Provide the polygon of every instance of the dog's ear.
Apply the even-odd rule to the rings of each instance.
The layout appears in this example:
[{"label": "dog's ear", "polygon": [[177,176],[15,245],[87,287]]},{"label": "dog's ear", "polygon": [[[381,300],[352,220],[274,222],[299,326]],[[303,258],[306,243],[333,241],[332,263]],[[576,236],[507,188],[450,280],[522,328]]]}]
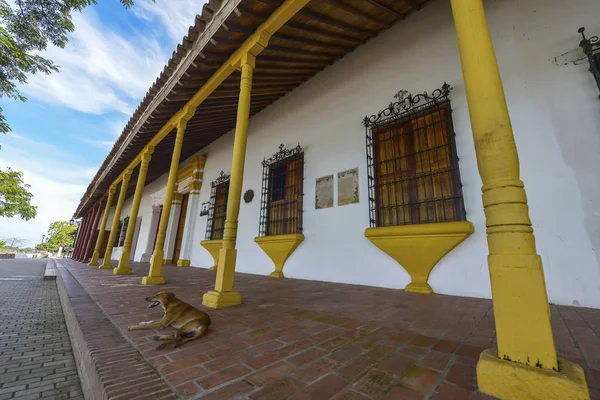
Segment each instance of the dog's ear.
[{"label": "dog's ear", "polygon": [[169,301],[173,301],[175,298],[176,297],[174,293],[170,292],[167,292],[166,295],[166,299]]}]

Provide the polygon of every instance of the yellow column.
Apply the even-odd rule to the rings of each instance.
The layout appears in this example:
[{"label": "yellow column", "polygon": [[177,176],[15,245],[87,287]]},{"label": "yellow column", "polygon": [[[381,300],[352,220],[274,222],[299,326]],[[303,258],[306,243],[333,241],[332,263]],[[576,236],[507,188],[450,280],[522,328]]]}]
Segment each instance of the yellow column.
[{"label": "yellow column", "polygon": [[[552,374],[549,370],[558,370],[557,356],[550,321],[550,313],[541,259],[537,252],[523,183],[520,179],[519,161],[500,75],[481,0],[451,0],[479,171],[483,184],[483,202],[486,219],[489,254],[488,258],[498,345],[497,352],[488,349],[482,354],[478,367],[478,378],[480,390],[498,397],[516,399],[552,398],[571,399],[573,393],[564,387],[552,386],[566,383],[564,378],[551,382],[546,378]],[[582,370],[578,375],[576,365],[560,360],[563,373],[568,370],[577,375],[575,381],[585,380]]]},{"label": "yellow column", "polygon": [[99,233],[97,239],[92,257],[88,265],[94,267],[99,265],[98,262],[100,254],[100,250],[104,236],[109,213],[113,198],[117,188],[113,185],[111,185],[108,194],[104,212],[99,229]]},{"label": "yellow column", "polygon": [[121,212],[132,171],[128,169],[123,176],[121,183],[120,193],[118,199],[113,220],[109,237],[103,262],[99,269],[112,269],[111,262],[110,264],[112,254],[113,246],[117,233]]},{"label": "yellow column", "polygon": [[168,179],[160,222],[154,250],[150,264],[149,275],[142,278],[142,284],[163,284],[167,281],[161,274],[162,268],[164,261],[164,250],[163,250],[169,218],[173,194],[175,186],[184,134],[188,121],[191,115],[186,115],[187,118],[182,118],[178,123],[176,136]]},{"label": "yellow column", "polygon": [[128,224],[122,253],[119,262],[118,267],[113,270],[113,273],[117,275],[130,274],[131,270],[128,266],[133,237],[144,187],[146,179],[146,176],[154,147],[149,147],[143,154],[141,160],[137,182]]},{"label": "yellow column", "polygon": [[241,295],[233,290],[237,250],[236,249],[236,241],[238,222],[246,149],[249,114],[251,101],[251,93],[253,72],[255,64],[255,57],[248,53],[242,61],[239,99],[234,143],[232,164],[226,216],[222,246],[219,252],[215,289],[206,293],[203,297],[203,305],[214,308],[222,308],[241,304],[242,300]]}]

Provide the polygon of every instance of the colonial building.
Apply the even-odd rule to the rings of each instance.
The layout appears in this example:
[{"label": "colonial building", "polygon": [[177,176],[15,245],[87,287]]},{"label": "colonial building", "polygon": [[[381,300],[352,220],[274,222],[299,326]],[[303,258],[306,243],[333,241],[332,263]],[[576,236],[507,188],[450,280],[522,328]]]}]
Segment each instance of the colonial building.
[{"label": "colonial building", "polygon": [[[547,303],[600,308],[600,188],[596,172],[600,169],[600,56],[595,54],[600,28],[600,3],[592,0],[485,1],[485,16],[482,0],[420,1],[365,0],[211,0],[129,121],[83,197],[74,215],[83,218],[74,258],[105,268],[127,275],[129,261],[150,262],[143,284],[164,284],[166,264],[215,269],[215,290],[204,295],[204,304],[212,308],[241,304],[243,295],[234,291],[235,272],[387,287],[416,292],[493,298],[498,338],[498,352],[483,353],[478,372],[481,390],[506,398],[506,390],[518,390],[497,357],[526,376],[539,373],[515,363],[558,369]],[[564,399],[586,386],[581,370],[564,360],[560,371],[571,379],[557,398]],[[543,384],[552,387],[554,378],[548,377]]]}]

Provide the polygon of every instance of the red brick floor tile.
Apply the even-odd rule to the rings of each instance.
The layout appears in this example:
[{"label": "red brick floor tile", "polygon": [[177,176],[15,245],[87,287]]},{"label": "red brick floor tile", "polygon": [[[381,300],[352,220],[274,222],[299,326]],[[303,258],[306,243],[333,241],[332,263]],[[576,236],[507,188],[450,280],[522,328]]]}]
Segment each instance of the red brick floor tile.
[{"label": "red brick floor tile", "polygon": [[428,353],[428,350],[424,348],[411,346],[407,346],[399,350],[402,354],[412,357],[417,358],[419,358],[423,356]]},{"label": "red brick floor tile", "polygon": [[402,378],[401,384],[422,393],[427,393],[431,389],[435,382],[440,376],[440,372],[429,369],[424,368],[416,366],[408,370]]},{"label": "red brick floor tile", "polygon": [[365,356],[367,358],[377,362],[381,361],[389,357],[390,355],[395,353],[395,348],[390,346],[378,344],[371,348]]},{"label": "red brick floor tile", "polygon": [[269,352],[283,347],[287,344],[275,340],[273,341],[269,341],[253,347],[248,348],[245,352],[253,357],[257,357]]},{"label": "red brick floor tile", "polygon": [[406,387],[400,386],[394,386],[381,400],[419,400],[423,399],[423,394]]},{"label": "red brick floor tile", "polygon": [[197,386],[194,382],[190,382],[183,384],[176,387],[177,392],[182,395],[186,397],[189,397],[201,392],[202,390],[201,388]]},{"label": "red brick floor tile", "polygon": [[289,353],[284,349],[275,350],[257,358],[253,358],[246,361],[246,364],[252,368],[258,370],[282,360],[288,357]]},{"label": "red brick floor tile", "polygon": [[196,355],[185,359],[171,362],[162,365],[158,368],[160,373],[165,374],[170,374],[170,373],[185,369],[191,366],[197,365],[207,361],[209,359],[204,355]]},{"label": "red brick floor tile", "polygon": [[343,347],[329,355],[328,358],[338,363],[343,363],[348,361],[362,354],[364,350],[362,348],[354,346],[347,346]]},{"label": "red brick floor tile", "polygon": [[409,342],[410,345],[418,347],[428,348],[437,343],[438,339],[422,335],[419,335]]},{"label": "red brick floor tile", "polygon": [[297,369],[294,373],[295,376],[307,382],[311,382],[332,371],[339,365],[333,361],[326,359],[319,359],[299,369]]},{"label": "red brick floor tile", "polygon": [[197,380],[197,382],[203,389],[208,390],[221,385],[227,382],[234,380],[247,374],[253,371],[241,364],[236,365],[232,366],[204,377],[201,379]]},{"label": "red brick floor tile", "polygon": [[388,390],[394,383],[398,381],[398,376],[374,369],[370,371],[358,382],[353,387],[354,390],[371,398],[378,398]]},{"label": "red brick floor tile", "polygon": [[288,359],[289,362],[297,366],[303,366],[322,357],[327,354],[326,352],[318,349],[313,348],[305,351],[299,354]]},{"label": "red brick floor tile", "polygon": [[340,396],[335,399],[337,400],[368,400],[368,398],[363,395],[353,391],[345,391],[345,392],[340,395]]},{"label": "red brick floor tile", "polygon": [[329,375],[317,381],[292,398],[295,400],[327,400],[338,394],[351,384],[351,383],[336,375]]},{"label": "red brick floor tile", "polygon": [[201,397],[202,400],[216,400],[235,399],[255,389],[253,385],[248,382],[241,380],[223,387],[213,392],[207,394]]},{"label": "red brick floor tile", "polygon": [[416,337],[417,335],[416,333],[409,331],[399,331],[401,332],[396,332],[389,335],[388,338],[398,343],[404,344],[408,343]]},{"label": "red brick floor tile", "polygon": [[241,362],[244,362],[251,357],[243,352],[238,352],[231,354],[226,354],[204,364],[203,366],[208,370],[212,372],[218,371]]},{"label": "red brick floor tile", "polygon": [[476,364],[470,364],[459,362],[455,362],[450,368],[446,375],[445,379],[449,382],[466,389],[471,390],[475,390],[476,386]]},{"label": "red brick floor tile", "polygon": [[[172,371],[165,378],[176,387],[189,383],[188,378],[197,382],[211,374],[242,364],[257,370],[236,381],[200,394],[210,398],[226,399],[253,394],[286,377],[292,377],[305,384],[316,384],[330,373],[353,382],[360,382],[367,375],[383,367],[388,356],[401,355],[415,360],[415,364],[430,370],[441,367],[444,358],[440,353],[453,355],[454,364],[449,366],[445,382],[437,391],[449,390],[455,385],[466,390],[474,389],[476,363],[482,350],[495,345],[494,323],[490,300],[438,295],[423,300],[422,296],[398,290],[299,280],[275,280],[258,275],[236,274],[236,289],[244,293],[245,301],[240,307],[218,310],[208,310],[213,321],[208,335],[179,349],[155,350],[157,343],[150,338],[159,331],[128,332],[125,327],[138,321],[160,318],[161,311],[146,310],[143,298],[154,293],[156,288],[140,285],[140,277],[147,273],[148,264],[131,263],[133,275],[108,277],[104,272],[66,260],[67,268],[106,313],[108,318],[133,341],[132,345],[155,367]],[[600,336],[600,310],[552,306],[552,324],[559,354],[568,359],[584,363],[592,398],[600,396],[595,371],[600,370],[597,356]],[[165,290],[173,291],[181,298],[202,309],[202,293],[213,288],[214,272],[201,269],[164,266],[163,271],[167,279]],[[331,354],[297,368],[286,361],[316,347]],[[380,395],[385,396],[408,388],[402,387],[403,377],[398,377],[399,381]],[[344,389],[347,400],[366,397],[349,387]],[[191,356],[209,357],[208,361],[187,366]],[[484,396],[479,393],[474,393],[475,398]],[[429,343],[440,337],[438,343]]]},{"label": "red brick floor tile", "polygon": [[193,380],[198,379],[209,374],[200,366],[194,366],[189,368],[169,374],[165,377],[169,383],[175,386],[182,384],[185,382]]},{"label": "red brick floor tile", "polygon": [[441,400],[467,400],[471,399],[472,391],[456,386],[449,384],[445,382],[436,387],[434,392],[430,399]]},{"label": "red brick floor tile", "polygon": [[458,349],[457,354],[459,355],[469,357],[478,360],[482,351],[486,348],[483,347],[470,345],[463,345]]},{"label": "red brick floor tile", "polygon": [[435,344],[432,349],[439,352],[451,354],[455,352],[455,350],[459,347],[460,343],[456,341],[442,339]]},{"label": "red brick floor tile", "polygon": [[396,375],[400,376],[415,364],[416,360],[410,357],[400,354],[393,354],[392,356],[382,363],[379,367],[380,370]]},{"label": "red brick floor tile", "polygon": [[375,363],[371,360],[364,357],[360,357],[354,360],[337,369],[337,374],[351,381],[355,381],[365,374],[369,369],[373,368]]},{"label": "red brick floor tile", "polygon": [[291,365],[284,362],[279,362],[256,373],[246,378],[250,382],[257,386],[263,386],[269,383],[284,377],[292,372],[296,368]]},{"label": "red brick floor tile", "polygon": [[418,362],[418,365],[428,368],[441,371],[444,370],[447,365],[450,361],[453,355],[431,350],[422,360]]},{"label": "red brick floor tile", "polygon": [[269,384],[257,392],[251,395],[249,399],[258,400],[278,400],[286,398],[298,392],[304,388],[305,384],[295,378],[287,376]]}]

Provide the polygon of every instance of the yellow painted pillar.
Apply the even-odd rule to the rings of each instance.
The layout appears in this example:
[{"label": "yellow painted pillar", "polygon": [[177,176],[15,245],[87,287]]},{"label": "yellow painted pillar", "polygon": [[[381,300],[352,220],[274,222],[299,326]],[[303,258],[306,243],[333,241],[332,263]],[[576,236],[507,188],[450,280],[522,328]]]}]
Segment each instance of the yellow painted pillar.
[{"label": "yellow painted pillar", "polygon": [[118,267],[113,270],[113,273],[117,275],[130,274],[132,270],[128,267],[132,242],[134,233],[143,191],[145,184],[147,172],[154,148],[150,147],[144,151],[141,160],[137,182],[128,224],[122,253],[119,262]]},{"label": "yellow painted pillar", "polygon": [[222,308],[241,304],[242,300],[241,295],[233,290],[237,250],[236,249],[236,242],[238,223],[247,140],[247,136],[251,96],[252,80],[255,63],[255,57],[248,53],[241,61],[241,74],[239,99],[235,133],[232,164],[225,224],[222,245],[219,254],[215,286],[214,290],[207,292],[203,297],[203,305],[214,308]]},{"label": "yellow painted pillar", "polygon": [[192,115],[186,115],[187,119],[183,118],[177,123],[177,130],[170,168],[161,217],[159,224],[159,228],[153,253],[150,264],[149,275],[142,278],[142,284],[164,284],[166,280],[161,274],[164,261],[164,250],[163,250],[170,213],[173,194],[176,183],[182,145],[187,122]]},{"label": "yellow painted pillar", "polygon": [[122,207],[124,202],[128,186],[132,171],[128,169],[124,174],[121,183],[120,193],[118,198],[114,216],[109,237],[102,265],[100,265],[99,269],[112,269],[111,263],[111,259],[113,247],[114,242],[116,238]]},{"label": "yellow painted pillar", "polygon": [[88,265],[95,267],[99,265],[98,260],[99,260],[100,252],[101,247],[105,233],[106,226],[110,209],[116,190],[116,186],[111,185],[109,189],[106,203],[104,212],[99,229],[99,233],[97,239],[92,257]]},{"label": "yellow painted pillar", "polygon": [[[549,377],[559,367],[550,320],[550,313],[541,258],[536,252],[535,238],[529,217],[526,194],[520,176],[518,155],[497,62],[486,20],[482,0],[451,0],[479,171],[482,180],[483,203],[486,219],[489,254],[488,259],[498,346],[497,350],[487,350],[482,353],[478,367],[478,379],[480,390],[497,397],[514,399],[585,398],[578,396],[573,397],[571,389],[555,386],[565,384],[564,376],[553,381]],[[586,379],[576,371],[578,366],[561,360],[562,372],[569,371],[578,376],[572,382]]]}]

